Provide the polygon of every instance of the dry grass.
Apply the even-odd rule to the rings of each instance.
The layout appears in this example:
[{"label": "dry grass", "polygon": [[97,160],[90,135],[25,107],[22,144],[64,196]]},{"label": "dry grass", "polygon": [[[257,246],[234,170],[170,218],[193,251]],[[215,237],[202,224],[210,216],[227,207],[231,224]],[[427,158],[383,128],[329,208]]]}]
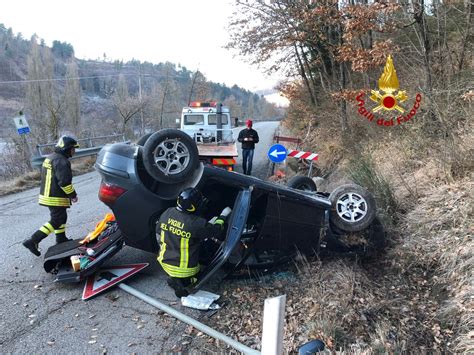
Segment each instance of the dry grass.
[{"label": "dry grass", "polygon": [[[39,186],[41,179],[41,175],[39,169],[28,172],[19,177],[0,183],[0,196],[2,196],[19,192]],[[86,157],[71,161],[72,168],[74,176],[83,174],[88,172],[93,171],[93,166],[95,162],[95,157]]]},{"label": "dry grass", "polygon": [[[381,187],[389,188],[395,202],[396,223],[391,234],[392,246],[386,253],[370,263],[349,259],[329,258],[319,261],[308,261],[301,257],[295,268],[296,277],[262,279],[254,283],[230,284],[225,292],[231,304],[220,312],[213,322],[217,328],[249,344],[259,346],[263,305],[265,297],[287,294],[285,329],[285,352],[295,352],[298,346],[315,338],[323,339],[331,352],[343,354],[404,353],[474,353],[474,258],[472,197],[474,184],[472,177],[473,170],[472,151],[474,135],[469,123],[454,134],[457,138],[453,140],[448,137],[434,139],[427,136],[415,125],[403,129],[395,135],[386,130],[380,130],[380,139],[367,139],[362,149],[357,150],[356,159],[369,151],[373,170],[364,176]],[[315,135],[306,137],[309,146],[303,147],[322,154],[318,163],[325,174],[339,183],[353,167],[349,162],[354,152],[344,148],[337,135],[329,139],[331,128],[320,127]],[[381,174],[383,183],[377,183],[377,174]],[[290,168],[297,169],[296,164],[290,164]],[[277,182],[283,179],[274,177]]]},{"label": "dry grass", "polygon": [[474,229],[473,225],[474,217],[472,202],[473,200],[474,184],[471,179],[466,179],[453,183],[434,188],[425,197],[421,199],[416,207],[406,218],[401,228],[401,232],[411,237],[403,240],[403,244],[398,253],[401,257],[402,267],[408,270],[418,267],[433,271],[433,287],[440,290],[439,299],[441,305],[437,316],[445,331],[452,334],[451,349],[457,352],[470,352],[474,351],[472,328],[474,324],[474,285],[473,281],[474,263],[474,243],[473,239]]}]

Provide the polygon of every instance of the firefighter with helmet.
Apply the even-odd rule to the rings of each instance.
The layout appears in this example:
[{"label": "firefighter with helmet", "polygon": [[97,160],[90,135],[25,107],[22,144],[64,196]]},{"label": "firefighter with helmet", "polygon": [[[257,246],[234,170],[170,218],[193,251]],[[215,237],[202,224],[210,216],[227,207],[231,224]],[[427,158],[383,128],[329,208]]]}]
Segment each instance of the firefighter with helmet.
[{"label": "firefighter with helmet", "polygon": [[40,205],[48,207],[50,212],[50,220],[42,226],[29,238],[24,240],[22,244],[36,256],[40,256],[41,254],[38,247],[39,243],[50,234],[54,232],[56,239],[56,244],[68,241],[66,234],[67,208],[78,201],[77,194],[72,183],[72,174],[71,165],[69,160],[75,153],[75,149],[80,146],[75,139],[69,136],[62,136],[55,146],[54,153],[46,157],[42,165],[41,174],[41,182],[39,200]]},{"label": "firefighter with helmet", "polygon": [[220,216],[212,223],[199,215],[205,204],[205,198],[197,188],[186,188],[179,194],[176,207],[170,207],[162,213],[157,224],[157,236],[160,242],[160,252],[157,258],[158,261],[168,276],[168,285],[174,289],[177,297],[187,296],[186,287],[197,281],[196,277],[200,270],[199,260],[200,244],[203,239],[208,238],[222,239],[223,235],[225,218],[230,214],[231,210],[228,206],[222,211]]}]

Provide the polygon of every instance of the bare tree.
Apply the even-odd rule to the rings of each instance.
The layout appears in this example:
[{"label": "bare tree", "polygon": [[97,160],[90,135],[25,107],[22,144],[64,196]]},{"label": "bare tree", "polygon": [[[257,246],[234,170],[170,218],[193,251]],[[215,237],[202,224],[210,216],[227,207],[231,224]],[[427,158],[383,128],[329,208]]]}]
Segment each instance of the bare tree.
[{"label": "bare tree", "polygon": [[138,97],[134,97],[129,95],[128,86],[126,79],[124,75],[120,75],[119,78],[117,88],[112,98],[114,106],[119,114],[122,121],[121,124],[121,132],[125,134],[127,129],[127,126],[133,117],[142,110],[146,102]]},{"label": "bare tree", "polygon": [[73,57],[67,65],[66,77],[65,98],[65,114],[67,122],[70,128],[77,136],[80,131],[80,118],[81,120],[80,110],[81,92],[79,80],[78,78],[79,76],[77,63]]}]

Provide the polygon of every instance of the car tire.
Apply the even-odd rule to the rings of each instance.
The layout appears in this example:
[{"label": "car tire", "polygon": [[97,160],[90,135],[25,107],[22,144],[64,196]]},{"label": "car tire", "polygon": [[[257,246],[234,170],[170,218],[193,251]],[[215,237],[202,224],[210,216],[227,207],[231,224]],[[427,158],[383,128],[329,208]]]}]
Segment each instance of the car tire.
[{"label": "car tire", "polygon": [[317,188],[315,183],[311,178],[304,176],[300,176],[298,175],[293,177],[288,181],[287,186],[291,188],[297,189],[299,190],[316,192]]},{"label": "car tire", "polygon": [[143,146],[144,146],[146,142],[153,133],[152,131],[152,133],[148,133],[144,135],[137,140],[136,145]]},{"label": "car tire", "polygon": [[336,227],[345,232],[357,232],[366,229],[374,220],[376,212],[376,205],[375,200],[371,193],[361,186],[353,184],[347,184],[339,187],[332,192],[329,197],[332,206],[330,216],[332,224]]},{"label": "car tire", "polygon": [[174,129],[164,129],[152,134],[148,139],[143,148],[143,162],[146,170],[153,178],[160,182],[170,184],[183,182],[190,177],[198,166],[199,162],[198,150],[196,144],[191,137],[184,132]]}]

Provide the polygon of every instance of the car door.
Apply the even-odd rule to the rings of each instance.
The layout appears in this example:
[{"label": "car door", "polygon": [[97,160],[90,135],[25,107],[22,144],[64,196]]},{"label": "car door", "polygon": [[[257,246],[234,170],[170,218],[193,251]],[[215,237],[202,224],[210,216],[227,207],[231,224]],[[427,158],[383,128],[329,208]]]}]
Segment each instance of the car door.
[{"label": "car door", "polygon": [[214,258],[204,272],[204,274],[200,276],[198,281],[191,290],[191,292],[197,290],[210,280],[228,259],[234,249],[239,243],[243,230],[246,224],[249,212],[250,206],[252,187],[241,190],[238,194],[235,202],[233,208],[229,222],[225,240],[220,247]]}]

